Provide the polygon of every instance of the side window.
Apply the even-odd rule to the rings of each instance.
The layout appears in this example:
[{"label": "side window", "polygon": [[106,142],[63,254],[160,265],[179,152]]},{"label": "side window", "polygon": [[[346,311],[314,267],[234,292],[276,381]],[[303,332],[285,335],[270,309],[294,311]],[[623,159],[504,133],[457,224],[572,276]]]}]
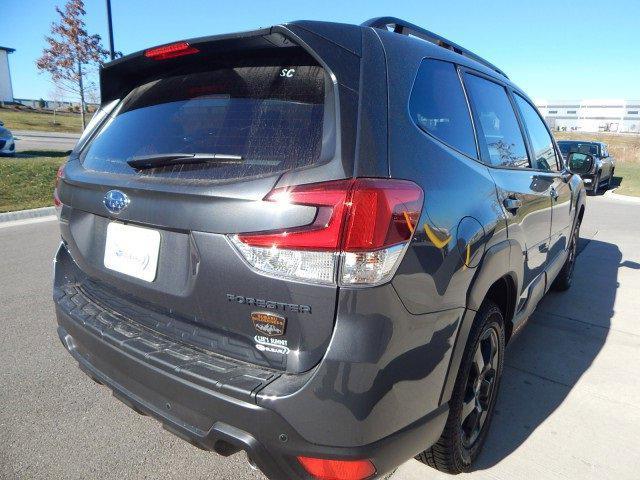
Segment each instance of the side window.
[{"label": "side window", "polygon": [[425,59],[420,66],[410,99],[410,114],[419,128],[448,145],[473,158],[477,158],[476,145],[468,107],[455,65],[444,61]]},{"label": "side window", "polygon": [[479,138],[483,144],[483,156],[492,166],[500,166],[528,168],[529,163],[524,139],[514,111],[505,89],[500,85],[475,75],[465,74],[465,82],[473,108]]},{"label": "side window", "polygon": [[530,103],[520,96],[516,94],[515,96],[516,102],[520,111],[531,141],[534,156],[533,163],[534,168],[541,170],[545,170],[558,171],[558,166],[557,159],[552,139],[543,121],[535,109]]}]

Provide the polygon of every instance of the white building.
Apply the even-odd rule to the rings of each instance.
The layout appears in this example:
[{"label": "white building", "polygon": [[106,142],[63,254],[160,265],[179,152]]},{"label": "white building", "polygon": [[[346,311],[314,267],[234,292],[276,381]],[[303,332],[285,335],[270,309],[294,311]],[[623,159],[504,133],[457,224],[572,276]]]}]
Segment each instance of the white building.
[{"label": "white building", "polygon": [[556,130],[597,132],[640,133],[640,101],[610,100],[552,101],[540,100],[535,103],[551,129]]},{"label": "white building", "polygon": [[11,48],[1,47],[0,45],[0,102],[13,102],[14,99],[13,94],[11,78],[11,72],[10,72],[8,55],[16,50]]}]

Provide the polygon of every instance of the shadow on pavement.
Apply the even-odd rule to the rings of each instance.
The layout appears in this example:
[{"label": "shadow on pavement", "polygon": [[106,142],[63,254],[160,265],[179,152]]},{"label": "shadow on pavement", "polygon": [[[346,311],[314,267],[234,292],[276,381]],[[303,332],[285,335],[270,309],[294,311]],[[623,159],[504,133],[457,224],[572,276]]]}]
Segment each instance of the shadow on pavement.
[{"label": "shadow on pavement", "polygon": [[[484,449],[474,465],[475,471],[492,467],[519,448],[535,431],[561,405],[577,382],[590,367],[605,343],[608,335],[618,286],[618,269],[623,268],[640,268],[635,262],[621,262],[622,254],[616,245],[595,240],[587,241],[581,239],[580,249],[571,289],[562,293],[549,292],[541,302],[525,327],[508,345],[505,361],[505,367],[495,414]],[[562,436],[562,431],[552,433]]]}]

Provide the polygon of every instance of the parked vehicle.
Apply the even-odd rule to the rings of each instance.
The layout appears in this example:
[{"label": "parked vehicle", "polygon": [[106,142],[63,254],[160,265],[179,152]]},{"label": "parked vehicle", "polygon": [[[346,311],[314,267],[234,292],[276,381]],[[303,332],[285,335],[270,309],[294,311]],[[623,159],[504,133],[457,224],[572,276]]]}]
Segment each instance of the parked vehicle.
[{"label": "parked vehicle", "polygon": [[[197,446],[228,456],[241,450],[270,478],[364,479],[383,476],[411,457],[450,474],[468,470],[485,441],[503,368],[505,346],[552,285],[561,290],[570,287],[586,196],[581,178],[565,168],[556,144],[530,99],[499,69],[459,45],[397,18],[367,20],[362,26],[300,21],[256,31],[188,40],[143,51],[113,61],[101,70],[101,106],[58,178],[62,242],[55,258],[54,296],[60,339],[85,372],[135,410],[160,420],[167,429]],[[589,168],[591,160],[584,154],[574,161],[576,169]]]},{"label": "parked vehicle", "polygon": [[13,136],[10,130],[4,127],[4,123],[0,120],[0,156],[15,156],[15,141]]},{"label": "parked vehicle", "polygon": [[611,187],[613,181],[616,163],[614,158],[609,153],[607,144],[600,142],[591,142],[560,140],[558,145],[565,159],[570,152],[578,152],[591,155],[595,160],[591,171],[585,173],[582,176],[586,189],[596,195],[604,184],[605,190]]}]

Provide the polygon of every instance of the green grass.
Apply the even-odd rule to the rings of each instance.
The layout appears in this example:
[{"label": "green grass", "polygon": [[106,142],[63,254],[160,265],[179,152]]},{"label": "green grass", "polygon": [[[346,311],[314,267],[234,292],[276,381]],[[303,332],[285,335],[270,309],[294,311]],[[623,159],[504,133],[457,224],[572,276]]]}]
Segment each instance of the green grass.
[{"label": "green grass", "polygon": [[52,196],[57,169],[66,159],[65,152],[49,151],[29,151],[20,153],[11,158],[0,157],[0,213],[4,212],[50,206],[54,203]]},{"label": "green grass", "polygon": [[614,186],[618,186],[615,193],[633,196],[640,196],[640,163],[622,162],[618,162],[615,169]]},{"label": "green grass", "polygon": [[[12,108],[0,108],[0,120],[3,121],[6,127],[11,130],[30,130],[60,132],[81,133],[82,129],[81,117],[79,113],[62,112],[57,112],[55,116],[55,124],[53,113],[27,110],[19,110]],[[89,122],[92,114],[86,114],[86,121]]]}]

